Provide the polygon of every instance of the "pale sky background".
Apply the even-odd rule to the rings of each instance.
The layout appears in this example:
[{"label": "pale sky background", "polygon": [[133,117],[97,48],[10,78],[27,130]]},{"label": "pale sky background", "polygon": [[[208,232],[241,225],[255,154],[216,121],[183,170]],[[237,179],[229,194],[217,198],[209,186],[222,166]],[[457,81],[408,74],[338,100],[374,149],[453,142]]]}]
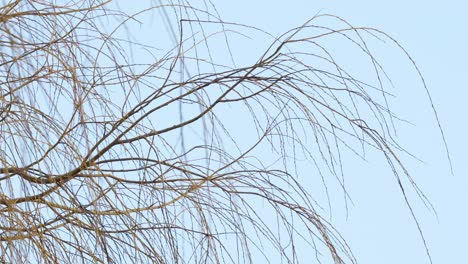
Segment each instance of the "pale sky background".
[{"label": "pale sky background", "polygon": [[[468,162],[467,157],[468,141],[466,137],[466,115],[468,111],[468,86],[465,79],[468,73],[468,17],[466,13],[468,5],[465,1],[369,1],[311,1],[303,0],[271,1],[261,0],[257,1],[239,0],[235,1],[215,1],[220,12],[227,21],[234,21],[256,26],[274,34],[278,34],[300,24],[317,13],[331,13],[344,18],[356,26],[366,26],[381,29],[398,40],[413,57],[423,73],[433,98],[447,139],[453,163],[454,175],[450,175],[450,169],[444,152],[443,145],[427,100],[413,70],[405,64],[401,71],[392,71],[395,82],[402,81],[404,85],[396,88],[404,92],[399,105],[392,107],[415,124],[415,126],[399,127],[399,139],[406,148],[426,163],[406,160],[419,185],[437,209],[438,218],[416,203],[420,220],[434,263],[468,263],[466,252],[468,248]],[[348,168],[348,187],[355,205],[350,208],[348,219],[334,219],[335,223],[354,251],[359,262],[365,264],[428,263],[420,238],[387,167],[384,163],[372,162],[365,167]],[[395,62],[381,54],[387,67],[398,69],[402,60]],[[387,45],[383,50],[393,48]]]},{"label": "pale sky background", "polygon": [[[468,162],[465,151],[468,147],[466,136],[466,114],[468,110],[468,88],[464,78],[468,73],[468,18],[466,14],[468,4],[463,1],[405,1],[401,0],[387,1],[355,0],[317,1],[297,0],[279,1],[255,0],[237,0],[233,1],[213,1],[224,20],[258,27],[273,34],[278,35],[294,27],[299,26],[316,14],[332,14],[340,16],[355,26],[373,27],[382,30],[398,40],[414,59],[423,74],[437,110],[447,141],[455,174],[451,174],[443,143],[427,97],[415,70],[393,44],[384,44],[375,51],[390,73],[399,99],[392,103],[391,108],[415,125],[398,125],[398,142],[413,154],[422,159],[424,163],[408,158],[405,162],[418,184],[433,204],[437,212],[437,217],[424,207],[422,203],[415,200],[413,204],[425,236],[434,264],[457,263],[468,263],[465,253],[468,249],[468,178]],[[347,187],[355,206],[350,206],[347,219],[342,203],[333,208],[333,223],[347,241],[359,262],[364,264],[429,263],[420,236],[387,164],[376,158],[368,157],[369,164],[346,164]],[[236,57],[239,61],[251,59],[256,50],[251,47],[241,47],[243,57]]]}]

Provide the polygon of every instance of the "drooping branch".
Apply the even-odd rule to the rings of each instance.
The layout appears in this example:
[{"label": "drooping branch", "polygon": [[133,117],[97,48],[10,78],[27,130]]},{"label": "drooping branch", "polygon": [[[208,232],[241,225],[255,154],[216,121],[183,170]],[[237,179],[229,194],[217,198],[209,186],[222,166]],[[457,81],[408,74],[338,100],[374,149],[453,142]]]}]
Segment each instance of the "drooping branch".
[{"label": "drooping branch", "polygon": [[[366,43],[368,37],[390,38],[383,32],[370,28],[352,26],[341,18],[328,15],[317,15],[303,25],[271,40],[271,45],[260,51],[253,62],[240,66],[221,58],[226,54],[235,57],[229,40],[240,33],[264,33],[256,28],[223,21],[214,9],[178,4],[154,5],[132,15],[121,12],[110,1],[82,0],[61,5],[39,1],[11,1],[0,8],[1,33],[4,37],[0,43],[0,187],[0,221],[1,261],[7,262],[180,263],[248,263],[280,258],[285,262],[297,263],[301,258],[295,244],[303,243],[315,250],[317,262],[327,259],[339,263],[357,263],[345,241],[323,216],[324,211],[313,193],[299,179],[302,174],[320,180],[328,196],[327,179],[334,179],[345,194],[342,153],[350,152],[364,159],[366,148],[382,153],[403,191],[414,190],[423,200],[427,200],[411,178],[399,154],[404,152],[392,136],[399,119],[389,108],[388,99],[393,96],[385,87],[391,83],[382,67]],[[359,51],[358,59],[368,62],[376,80],[362,80],[341,64],[327,44],[332,39]],[[171,42],[156,47],[142,38],[134,37],[135,24],[157,17],[167,24]],[[295,164],[303,158],[315,167],[314,172],[299,173]],[[327,19],[341,23],[341,28],[332,28],[322,25]],[[267,255],[262,250],[268,247],[276,248],[277,254]],[[166,37],[163,29],[154,33]],[[220,49],[220,39],[226,42]]]}]

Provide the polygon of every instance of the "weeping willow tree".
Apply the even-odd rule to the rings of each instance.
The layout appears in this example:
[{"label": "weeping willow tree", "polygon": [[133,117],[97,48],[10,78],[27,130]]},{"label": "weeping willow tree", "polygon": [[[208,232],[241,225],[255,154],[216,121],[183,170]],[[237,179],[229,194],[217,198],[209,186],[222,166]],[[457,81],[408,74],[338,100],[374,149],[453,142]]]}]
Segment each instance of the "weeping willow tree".
[{"label": "weeping willow tree", "polygon": [[[29,0],[11,0],[0,3],[0,256],[1,263],[231,263],[298,262],[357,263],[350,248],[330,222],[317,195],[336,195],[327,191],[332,181],[347,196],[343,167],[344,152],[366,159],[366,151],[378,152],[385,158],[404,198],[411,191],[427,202],[403,164],[405,150],[396,143],[394,135],[400,120],[389,108],[391,82],[367,43],[371,39],[384,39],[407,57],[410,65],[413,61],[394,39],[379,30],[353,26],[339,17],[321,14],[279,36],[273,36],[255,27],[224,21],[211,1],[145,1],[141,10],[133,10],[140,4],[97,0],[51,1]],[[338,62],[336,52],[331,46],[356,51],[356,68],[346,67]],[[249,46],[242,42],[247,37],[263,36],[261,44]],[[308,179],[324,183],[316,190],[307,187]],[[359,78],[359,71],[372,72],[373,78]],[[300,169],[306,162],[311,170]]]}]

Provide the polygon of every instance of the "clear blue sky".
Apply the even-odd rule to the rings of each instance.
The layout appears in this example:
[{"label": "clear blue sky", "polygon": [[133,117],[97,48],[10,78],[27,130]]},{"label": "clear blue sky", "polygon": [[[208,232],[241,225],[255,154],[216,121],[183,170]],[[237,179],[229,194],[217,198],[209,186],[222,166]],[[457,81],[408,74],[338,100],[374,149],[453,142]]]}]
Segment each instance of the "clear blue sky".
[{"label": "clear blue sky", "polygon": [[[413,204],[425,236],[434,264],[455,263],[468,263],[465,253],[468,245],[468,205],[468,164],[465,151],[468,147],[466,132],[465,116],[468,111],[468,88],[464,78],[467,74],[468,50],[467,17],[468,4],[463,1],[361,1],[312,1],[302,0],[272,1],[260,0],[256,1],[238,0],[234,1],[213,1],[224,20],[258,27],[273,34],[278,35],[293,27],[298,26],[317,13],[328,13],[337,15],[349,21],[355,26],[373,27],[384,31],[399,41],[415,60],[426,80],[446,136],[453,164],[454,175],[451,175],[443,143],[423,87],[409,61],[405,59],[395,46],[388,43],[376,48],[376,53],[389,71],[395,84],[395,93],[400,97],[392,102],[391,108],[415,125],[398,125],[398,140],[408,150],[425,162],[407,158],[405,162],[419,185],[436,208],[438,217],[431,213],[415,198]],[[368,157],[369,164],[346,164],[347,186],[354,204],[349,209],[347,218],[342,202],[333,206],[333,222],[352,248],[359,262],[365,264],[428,263],[421,239],[387,164],[377,158]],[[254,48],[241,47],[243,57],[235,57],[240,61],[249,60],[256,53]]]},{"label": "clear blue sky", "polygon": [[[415,59],[427,82],[445,132],[453,162],[454,176],[450,174],[441,139],[422,88],[415,77],[416,73],[407,65],[401,66],[402,60],[395,60],[382,54],[386,67],[393,69],[392,74],[401,98],[393,108],[416,125],[399,127],[399,139],[405,147],[426,163],[421,163],[408,159],[407,163],[420,186],[436,207],[438,218],[424,209],[421,203],[415,205],[434,263],[468,263],[466,252],[468,244],[468,174],[466,124],[468,86],[465,80],[468,70],[468,17],[466,13],[468,5],[465,1],[360,1],[316,1],[298,0],[278,1],[257,1],[239,0],[235,1],[215,1],[223,17],[228,20],[257,26],[276,35],[292,27],[297,26],[318,12],[336,14],[357,26],[367,26],[381,29],[397,39]],[[361,264],[428,263],[420,238],[387,167],[383,164],[370,159],[371,163],[362,167],[347,168],[349,188],[355,205],[350,208],[348,220],[335,217],[334,221],[351,246]],[[381,51],[392,50],[393,46],[385,46]]]}]

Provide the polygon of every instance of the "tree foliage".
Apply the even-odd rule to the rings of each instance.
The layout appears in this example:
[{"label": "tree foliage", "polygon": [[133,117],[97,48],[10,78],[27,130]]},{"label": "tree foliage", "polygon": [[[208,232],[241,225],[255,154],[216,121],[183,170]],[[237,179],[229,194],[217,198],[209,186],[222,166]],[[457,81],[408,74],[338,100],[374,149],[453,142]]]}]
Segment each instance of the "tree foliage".
[{"label": "tree foliage", "polygon": [[[395,127],[400,121],[388,107],[390,81],[367,44],[367,39],[383,38],[399,46],[391,37],[376,29],[354,27],[341,18],[330,15],[317,15],[301,25],[276,38],[254,27],[224,21],[211,2],[201,1],[152,2],[147,9],[126,12],[115,3],[100,0],[48,1],[30,0],[2,1],[0,9],[0,203],[0,258],[3,263],[245,263],[269,260],[273,262],[298,263],[305,254],[298,249],[306,245],[316,253],[311,260],[340,263],[357,263],[345,241],[327,220],[315,195],[301,179],[301,175],[324,182],[323,189],[327,195],[327,182],[334,181],[346,195],[341,153],[351,152],[365,159],[366,149],[376,150],[384,156],[405,197],[405,190],[410,189],[425,199],[404,167],[399,155],[405,151],[394,141]],[[334,49],[328,45],[335,42],[359,52],[357,59],[372,66],[361,70],[374,72],[373,80],[361,80],[358,71],[337,63]],[[245,37],[262,35],[272,41],[251,61],[238,64],[236,58],[250,48],[236,46],[236,41]],[[145,34],[134,31],[148,24],[165,25],[166,30],[154,29],[155,42],[145,40]],[[301,172],[299,164],[304,160],[313,165],[313,172]]]}]

